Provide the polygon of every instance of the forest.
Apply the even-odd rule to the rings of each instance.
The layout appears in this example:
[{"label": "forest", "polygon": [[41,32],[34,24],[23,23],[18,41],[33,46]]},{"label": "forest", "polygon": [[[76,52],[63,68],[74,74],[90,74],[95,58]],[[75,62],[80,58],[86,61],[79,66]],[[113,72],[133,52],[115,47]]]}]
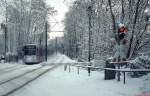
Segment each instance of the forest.
[{"label": "forest", "polygon": [[127,41],[126,48],[126,56],[128,60],[134,59],[134,58],[143,54],[149,55],[149,50],[150,38],[149,29],[148,23],[150,19],[148,17],[150,13],[149,10],[150,6],[149,4],[150,0],[75,0],[73,4],[70,6],[69,11],[66,15],[65,22],[65,31],[64,42],[65,50],[67,50],[66,54],[72,58],[81,59],[81,61],[87,61],[90,54],[90,60],[99,59],[105,59],[111,57],[113,57],[115,53],[115,45],[116,45],[118,41],[116,37],[117,32],[119,23],[120,23],[124,24],[126,29],[125,33],[125,37]]},{"label": "forest", "polygon": [[0,3],[0,16],[1,20],[0,21],[1,25],[0,44],[0,49],[1,47],[0,53],[10,57],[11,58],[10,56],[14,57],[16,56],[20,58],[22,57],[22,46],[26,44],[30,44],[35,43],[40,45],[43,46],[45,45],[45,34],[48,34],[49,30],[49,22],[48,24],[49,15],[55,15],[56,11],[54,8],[49,5],[47,5],[45,0],[1,0]]}]

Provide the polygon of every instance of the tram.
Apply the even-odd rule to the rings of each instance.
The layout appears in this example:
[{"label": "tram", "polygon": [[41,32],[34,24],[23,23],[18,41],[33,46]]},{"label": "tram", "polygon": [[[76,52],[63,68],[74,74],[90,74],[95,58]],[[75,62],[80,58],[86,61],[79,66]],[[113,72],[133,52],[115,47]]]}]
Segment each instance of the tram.
[{"label": "tram", "polygon": [[36,64],[41,62],[42,60],[42,53],[41,55],[42,51],[41,48],[39,48],[41,47],[36,44],[27,44],[23,46],[23,54],[24,52],[23,56],[24,54],[23,59],[24,63],[29,64]]}]

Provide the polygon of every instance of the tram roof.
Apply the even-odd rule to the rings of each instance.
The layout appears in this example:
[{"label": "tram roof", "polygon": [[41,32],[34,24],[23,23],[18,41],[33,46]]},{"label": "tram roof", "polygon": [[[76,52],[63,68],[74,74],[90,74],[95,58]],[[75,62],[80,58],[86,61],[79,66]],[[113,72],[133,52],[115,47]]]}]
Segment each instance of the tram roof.
[{"label": "tram roof", "polygon": [[33,45],[38,46],[38,44],[26,44],[23,46]]}]

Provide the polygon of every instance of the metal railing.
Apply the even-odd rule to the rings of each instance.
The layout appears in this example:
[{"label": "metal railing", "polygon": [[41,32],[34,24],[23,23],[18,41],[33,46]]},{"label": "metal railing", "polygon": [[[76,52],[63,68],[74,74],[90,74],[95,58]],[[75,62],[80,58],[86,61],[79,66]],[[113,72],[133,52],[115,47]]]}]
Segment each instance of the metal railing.
[{"label": "metal railing", "polygon": [[101,69],[101,71],[104,70],[104,71],[108,70],[111,71],[122,72],[123,74],[123,82],[125,85],[126,81],[126,72],[150,72],[150,69],[117,69],[109,68],[99,67],[101,66],[97,67],[93,65],[95,64],[91,62],[78,62],[74,63],[64,63],[64,71],[66,71],[67,70],[67,66],[68,67],[68,71],[71,72],[71,66],[73,66],[77,67],[77,74],[81,73],[79,72],[79,68],[87,68],[88,70],[88,76],[90,76],[92,69],[97,69],[95,70]]}]

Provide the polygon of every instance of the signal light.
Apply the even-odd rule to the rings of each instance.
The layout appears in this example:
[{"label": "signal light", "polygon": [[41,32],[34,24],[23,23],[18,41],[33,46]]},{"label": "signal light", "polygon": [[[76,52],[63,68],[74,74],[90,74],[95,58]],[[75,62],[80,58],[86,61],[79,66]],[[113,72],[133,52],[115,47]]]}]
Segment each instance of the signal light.
[{"label": "signal light", "polygon": [[121,33],[125,32],[126,28],[125,28],[124,24],[119,24],[118,32]]}]

